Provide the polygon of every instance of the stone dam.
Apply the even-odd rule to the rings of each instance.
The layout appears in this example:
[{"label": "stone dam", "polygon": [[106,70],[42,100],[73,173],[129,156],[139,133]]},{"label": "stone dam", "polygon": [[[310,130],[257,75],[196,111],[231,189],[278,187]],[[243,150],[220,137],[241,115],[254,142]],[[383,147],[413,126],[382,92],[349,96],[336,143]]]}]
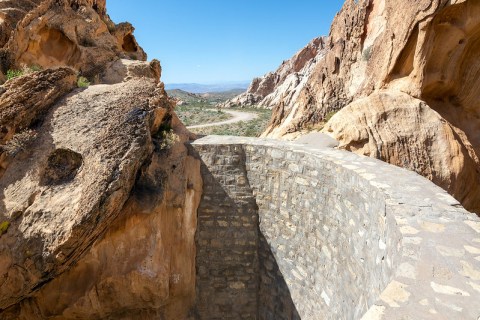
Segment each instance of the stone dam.
[{"label": "stone dam", "polygon": [[189,153],[201,160],[204,193],[198,212],[196,275],[197,304],[192,315],[195,319],[369,319],[480,319],[480,219],[462,208],[459,203],[443,190],[417,174],[373,159],[333,149],[315,148],[289,142],[262,139],[210,136],[192,142]]}]

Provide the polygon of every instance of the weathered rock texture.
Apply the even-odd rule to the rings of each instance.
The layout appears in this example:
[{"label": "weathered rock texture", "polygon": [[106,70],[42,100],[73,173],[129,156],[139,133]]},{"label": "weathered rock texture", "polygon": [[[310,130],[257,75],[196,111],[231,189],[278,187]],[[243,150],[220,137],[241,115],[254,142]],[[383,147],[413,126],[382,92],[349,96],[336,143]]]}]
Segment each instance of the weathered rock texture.
[{"label": "weathered rock texture", "polygon": [[[9,81],[3,89],[1,118],[4,148],[10,150],[9,143],[26,132],[31,132],[3,164],[3,174],[0,179],[1,199],[0,221],[8,226],[0,236],[0,311],[1,319],[142,319],[149,317],[185,318],[194,298],[194,235],[196,227],[196,210],[201,192],[201,181],[198,161],[188,157],[182,142],[188,139],[188,134],[171,110],[173,106],[162,87],[155,79],[137,78],[116,85],[99,85],[75,90],[55,104],[54,99],[71,90],[76,78],[70,68],[44,71]],[[12,99],[19,101],[30,94],[34,98],[16,106]],[[36,99],[43,94],[45,100]]]},{"label": "weathered rock texture", "polygon": [[41,122],[46,113],[55,101],[73,89],[76,83],[76,73],[71,69],[64,68],[55,70],[48,70],[12,80],[0,88],[0,178],[16,154],[26,147],[36,134],[28,128],[34,127],[36,123]]},{"label": "weathered rock texture", "polygon": [[[142,62],[146,57],[132,35],[133,27],[126,23],[115,26],[106,14],[105,1],[0,1],[1,71],[33,65],[46,69],[9,80],[0,88],[0,253],[0,319],[140,319],[153,318],[182,319],[187,317],[195,296],[195,250],[196,210],[201,194],[200,162],[188,156],[184,143],[191,137],[173,112],[173,103],[166,94],[160,79],[161,69],[158,61]],[[78,72],[95,82],[108,83],[75,90]]]},{"label": "weathered rock texture", "polygon": [[304,84],[303,80],[304,76],[309,74],[311,66],[316,62],[315,58],[323,50],[325,45],[324,38],[316,38],[296,54],[290,59],[283,62],[281,66],[274,72],[269,73],[260,78],[255,78],[246,92],[218,106],[223,107],[238,107],[257,106],[265,108],[271,108],[275,106],[280,95],[282,99],[291,99],[299,91],[302,84]]},{"label": "weathered rock texture", "polygon": [[273,107],[273,117],[263,136],[293,138],[299,133],[322,127],[324,122],[335,112],[341,110],[328,124],[324,131],[340,141],[340,147],[414,170],[446,189],[471,211],[480,212],[480,134],[480,76],[480,4],[479,0],[441,1],[425,0],[412,2],[385,0],[348,0],[334,20],[329,36],[309,67],[304,70],[302,79],[277,86],[274,93],[259,104]]},{"label": "weathered rock texture", "polygon": [[108,64],[120,58],[139,60],[146,60],[146,55],[136,41],[133,35],[134,28],[129,23],[114,24],[106,13],[105,0],[65,0],[23,1],[0,1],[0,13],[4,16],[4,20],[0,25],[1,30],[0,45],[0,63],[1,71],[5,74],[8,69],[20,68],[21,65],[46,67],[69,66],[79,71],[91,80],[97,82],[101,82],[100,75]]},{"label": "weathered rock texture", "polygon": [[4,46],[8,40],[12,31],[15,29],[16,25],[28,12],[32,10],[40,4],[44,0],[0,0],[0,47]]},{"label": "weathered rock texture", "polygon": [[[391,163],[409,168],[427,177],[450,192],[469,210],[480,213],[480,103],[480,61],[479,56],[480,2],[475,0],[442,2],[422,1],[412,6],[406,3],[374,1],[367,11],[369,17],[364,24],[366,28],[365,40],[362,45],[364,63],[357,61],[351,67],[350,78],[358,80],[346,82],[346,95],[353,100],[364,97],[343,109],[330,121],[325,130],[340,141],[340,147],[363,154],[379,158]],[[350,116],[356,114],[355,120]]]}]

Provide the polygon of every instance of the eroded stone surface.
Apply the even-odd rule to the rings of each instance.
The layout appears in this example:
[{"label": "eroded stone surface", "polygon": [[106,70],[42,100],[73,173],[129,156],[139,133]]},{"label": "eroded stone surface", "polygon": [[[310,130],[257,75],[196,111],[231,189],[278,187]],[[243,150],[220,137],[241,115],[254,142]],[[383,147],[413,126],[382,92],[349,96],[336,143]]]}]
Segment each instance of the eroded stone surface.
[{"label": "eroded stone surface", "polygon": [[329,35],[308,66],[299,73],[293,71],[260,103],[254,99],[247,99],[251,103],[274,108],[269,126],[264,133],[265,137],[292,139],[313,130],[322,130],[324,121],[331,119],[323,131],[339,141],[341,148],[413,170],[450,192],[468,210],[480,213],[480,142],[478,133],[480,129],[479,63],[480,5],[477,0],[444,1],[424,0],[411,2],[390,0],[347,0],[334,20]]},{"label": "eroded stone surface", "polygon": [[136,60],[146,60],[146,55],[133,36],[134,28],[128,23],[114,24],[106,13],[106,0],[54,0],[38,1],[22,0],[18,1],[2,0],[0,4],[0,32],[0,70],[5,74],[8,69],[18,69],[23,65],[47,68],[61,66],[69,66],[79,71],[92,82],[100,82],[100,75],[110,63],[120,58]]},{"label": "eroded stone surface", "polygon": [[[162,317],[177,319],[185,318],[193,304],[194,290],[196,210],[201,192],[200,162],[188,156],[184,143],[190,135],[172,111],[173,107],[160,83],[152,79],[133,79],[116,85],[97,85],[75,90],[54,104],[54,99],[72,87],[76,78],[74,71],[68,69],[48,70],[7,82],[2,115],[14,136],[5,135],[5,141],[28,129],[30,142],[12,155],[0,179],[1,199],[0,224],[8,223],[8,228],[0,233],[0,318],[5,319],[139,319]],[[20,88],[27,88],[35,82],[38,95],[19,106],[9,100],[16,96],[23,98]],[[53,96],[52,87],[58,82],[58,88],[66,87]]]}]

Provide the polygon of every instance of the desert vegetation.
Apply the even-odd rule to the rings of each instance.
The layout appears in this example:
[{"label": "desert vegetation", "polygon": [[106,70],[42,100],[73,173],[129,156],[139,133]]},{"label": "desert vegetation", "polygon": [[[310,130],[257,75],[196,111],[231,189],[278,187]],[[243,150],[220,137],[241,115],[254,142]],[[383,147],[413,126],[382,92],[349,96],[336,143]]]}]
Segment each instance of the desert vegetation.
[{"label": "desert vegetation", "polygon": [[[233,91],[214,93],[196,94],[190,93],[180,90],[172,90],[168,92],[170,96],[178,100],[179,104],[176,108],[176,112],[183,123],[187,126],[193,126],[203,124],[219,122],[231,119],[233,116],[217,106],[231,98],[233,94],[237,94],[237,91]],[[230,135],[256,137],[260,135],[265,129],[271,116],[271,110],[261,109],[254,106],[249,108],[228,108],[228,110],[253,113],[257,114],[257,118],[246,122],[240,122],[226,125],[189,129],[194,133],[202,135]]]},{"label": "desert vegetation", "polygon": [[201,103],[196,104],[178,106],[176,109],[177,114],[182,122],[187,126],[197,125],[202,124],[216,122],[224,121],[230,119],[232,116],[225,112],[220,109],[212,108],[212,106]]},{"label": "desert vegetation", "polygon": [[266,128],[270,119],[271,115],[271,110],[255,108],[243,108],[239,109],[228,109],[231,110],[239,110],[237,111],[256,113],[258,118],[245,122],[241,122],[225,125],[194,129],[191,129],[194,133],[202,135],[230,135],[237,136],[258,137]]},{"label": "desert vegetation", "polygon": [[39,66],[35,65],[29,66],[25,65],[21,65],[23,66],[19,69],[9,69],[6,74],[7,80],[15,79],[14,78],[33,73],[33,72],[37,72],[42,70],[43,69]]}]

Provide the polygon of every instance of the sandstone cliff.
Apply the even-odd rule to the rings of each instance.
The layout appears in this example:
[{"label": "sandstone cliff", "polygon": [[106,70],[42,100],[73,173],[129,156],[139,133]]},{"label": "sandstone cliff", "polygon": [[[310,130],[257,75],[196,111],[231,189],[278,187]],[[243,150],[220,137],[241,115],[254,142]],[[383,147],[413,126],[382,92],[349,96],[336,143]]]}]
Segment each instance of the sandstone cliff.
[{"label": "sandstone cliff", "polygon": [[304,76],[309,74],[311,66],[315,63],[316,57],[322,53],[325,45],[324,38],[316,38],[305,47],[288,60],[283,62],[279,68],[275,72],[271,72],[260,78],[254,79],[246,92],[218,106],[227,108],[234,107],[240,107],[257,106],[265,108],[271,108],[275,106],[279,97],[287,99],[291,99],[300,88],[303,83]]},{"label": "sandstone cliff", "polygon": [[22,65],[46,68],[60,66],[70,66],[94,82],[101,82],[102,73],[113,63],[120,58],[138,60],[146,60],[146,55],[133,36],[134,28],[128,23],[114,24],[106,13],[105,0],[72,0],[16,1],[2,0],[0,4],[0,13],[3,18],[0,22],[0,70],[4,75],[8,69],[19,69]]},{"label": "sandstone cliff", "polygon": [[292,138],[303,132],[322,127],[332,114],[339,111],[327,124],[324,131],[338,140],[341,148],[376,158],[414,170],[446,189],[471,211],[480,212],[480,142],[478,133],[480,128],[479,61],[480,0],[441,1],[425,0],[413,2],[386,0],[348,0],[335,18],[324,46],[300,79],[275,87],[275,94],[260,104],[273,107],[273,115],[269,126],[263,135],[267,137]]},{"label": "sandstone cliff", "polygon": [[[199,161],[189,156],[184,143],[192,137],[175,115],[172,102],[160,81],[161,69],[158,61],[143,62],[145,55],[132,36],[133,29],[129,24],[113,25],[106,14],[105,1],[25,1],[1,3],[18,6],[1,12],[6,15],[16,12],[17,25],[9,35],[1,34],[8,40],[2,49],[2,71],[25,64],[41,66],[44,70],[17,77],[0,86],[0,254],[0,319],[147,319],[151,318],[184,319],[192,306],[195,294],[195,251],[196,209],[200,200],[202,185]],[[77,89],[78,72],[103,84]],[[2,25],[2,33],[13,25]]]}]

